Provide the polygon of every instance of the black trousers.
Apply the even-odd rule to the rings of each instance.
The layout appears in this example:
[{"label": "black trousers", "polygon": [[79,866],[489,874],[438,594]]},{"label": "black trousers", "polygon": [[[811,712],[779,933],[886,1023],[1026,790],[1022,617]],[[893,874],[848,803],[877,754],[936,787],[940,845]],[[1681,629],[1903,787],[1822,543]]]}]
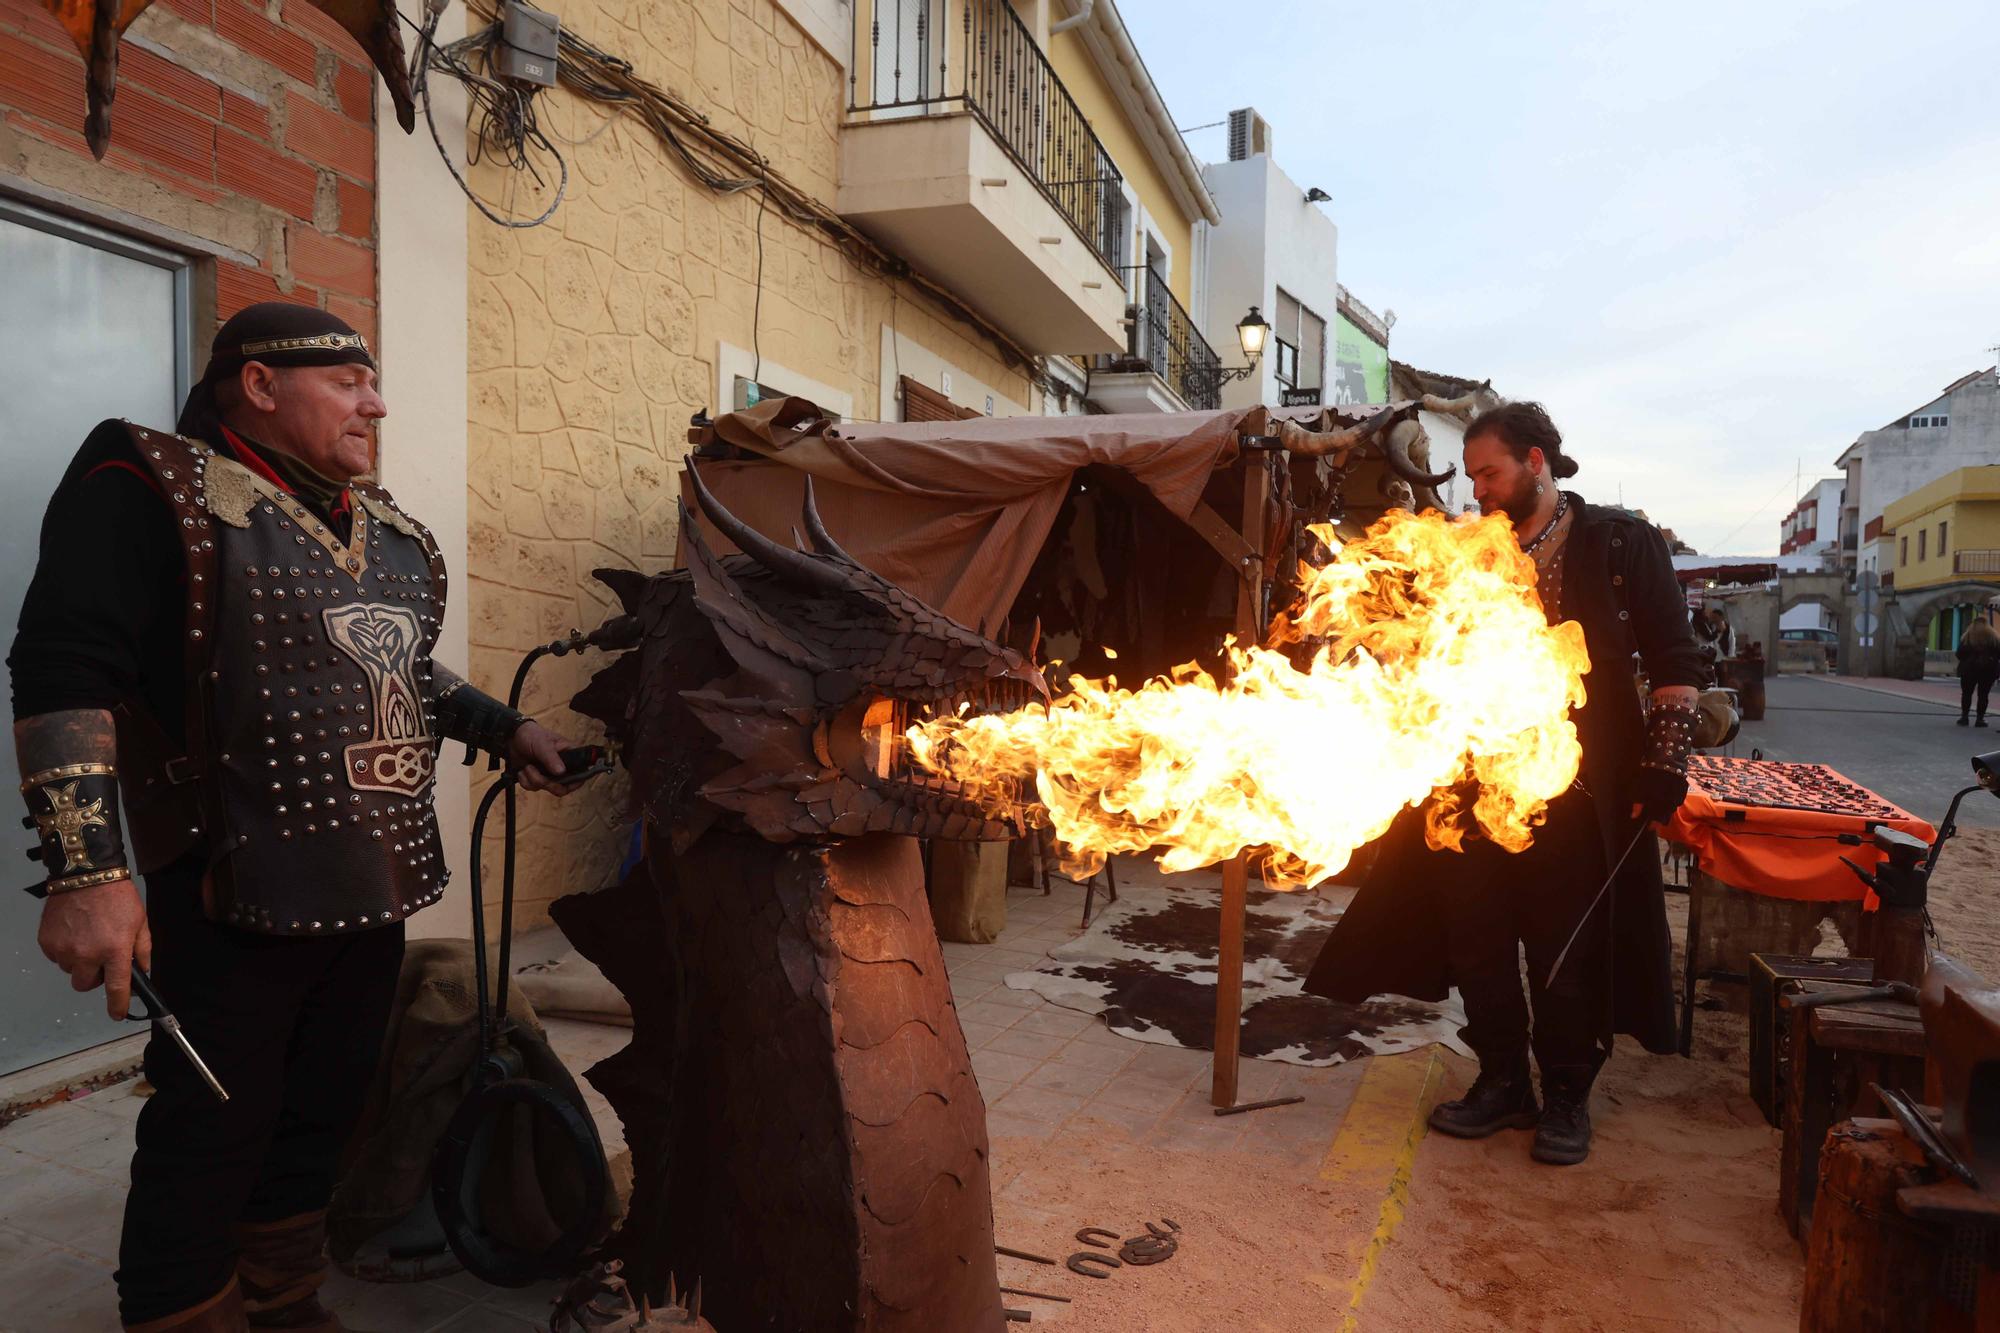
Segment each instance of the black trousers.
[{"label": "black trousers", "polygon": [[208,921],[201,910],[198,866],[185,861],[147,878],[148,915],[154,942],[153,979],[190,1039],[231,1096],[219,1103],[175,1047],[156,1034],[147,1047],[143,1068],[156,1090],[141,1113],[116,1277],[124,1322],[139,1323],[194,1306],[227,1285],[237,1260],[230,1229],[238,1222],[273,1222],[326,1207],[340,1157],[373,1074],[395,994],[403,947],[403,924],[332,937],[260,936]]},{"label": "black trousers", "polygon": [[[1606,865],[1594,810],[1588,797],[1573,789],[1553,804],[1529,849],[1513,855],[1484,840],[1468,840],[1459,875],[1447,888],[1447,956],[1453,983],[1458,987],[1468,1016],[1463,1036],[1485,1065],[1525,1058],[1531,1047],[1544,1074],[1553,1069],[1585,1067],[1594,1072],[1609,1051],[1611,1030],[1609,894],[1592,914],[1552,987],[1546,984],[1549,971],[1603,881]],[[1519,960],[1524,945],[1529,973],[1527,997],[1523,993]]]},{"label": "black trousers", "polygon": [[1989,678],[1961,677],[1961,717],[1971,713],[1976,691],[1977,709],[1976,717],[1982,719],[1986,716],[1989,697],[1994,681]]}]

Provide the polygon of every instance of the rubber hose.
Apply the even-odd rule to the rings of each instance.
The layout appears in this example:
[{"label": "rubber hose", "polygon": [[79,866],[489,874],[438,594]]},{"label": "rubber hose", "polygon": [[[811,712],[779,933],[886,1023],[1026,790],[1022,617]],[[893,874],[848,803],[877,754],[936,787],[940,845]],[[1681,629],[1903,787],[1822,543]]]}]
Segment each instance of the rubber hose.
[{"label": "rubber hose", "polygon": [[[431,1175],[435,1209],[450,1248],[469,1273],[492,1285],[518,1289],[536,1281],[570,1276],[585,1247],[595,1238],[604,1209],[606,1188],[604,1151],[591,1118],[553,1089],[529,1078],[501,1080],[471,1092],[458,1108],[434,1152]],[[575,1158],[575,1176],[584,1182],[584,1200],[577,1213],[554,1242],[540,1251],[526,1249],[488,1233],[482,1225],[481,1186],[496,1132],[507,1112],[516,1108],[551,1120]]]}]

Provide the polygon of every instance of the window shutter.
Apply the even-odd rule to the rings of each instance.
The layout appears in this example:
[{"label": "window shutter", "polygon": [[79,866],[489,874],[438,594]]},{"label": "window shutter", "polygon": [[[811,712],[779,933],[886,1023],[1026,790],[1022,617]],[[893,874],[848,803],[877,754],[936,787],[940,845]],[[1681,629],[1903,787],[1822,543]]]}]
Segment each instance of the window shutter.
[{"label": "window shutter", "polygon": [[977,418],[985,414],[972,409],[958,407],[945,395],[907,376],[901,376],[899,382],[903,405],[903,418],[904,422],[947,421]]}]

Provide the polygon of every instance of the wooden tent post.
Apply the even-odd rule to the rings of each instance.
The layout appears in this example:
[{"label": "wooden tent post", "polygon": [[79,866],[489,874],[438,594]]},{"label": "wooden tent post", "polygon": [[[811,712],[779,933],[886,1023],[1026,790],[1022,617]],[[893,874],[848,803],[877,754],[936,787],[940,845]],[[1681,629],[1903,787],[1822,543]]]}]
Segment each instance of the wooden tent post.
[{"label": "wooden tent post", "polygon": [[[1247,852],[1241,852],[1223,865],[1211,1100],[1215,1107],[1235,1106],[1238,1094],[1239,1052],[1242,1004],[1242,979],[1248,868]],[[1262,452],[1245,448],[1243,455],[1244,485],[1242,531],[1254,555],[1246,556],[1239,572],[1236,623],[1238,638],[1247,642],[1260,641],[1263,630],[1264,570],[1262,557],[1268,533],[1267,512],[1270,499],[1269,475]]]}]

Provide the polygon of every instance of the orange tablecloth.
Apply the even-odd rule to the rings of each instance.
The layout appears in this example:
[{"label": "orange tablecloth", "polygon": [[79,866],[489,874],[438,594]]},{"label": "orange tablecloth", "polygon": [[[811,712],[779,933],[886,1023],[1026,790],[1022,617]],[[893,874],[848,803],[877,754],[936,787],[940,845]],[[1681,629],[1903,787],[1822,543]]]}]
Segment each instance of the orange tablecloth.
[{"label": "orange tablecloth", "polygon": [[[1842,856],[1871,871],[1884,859],[1869,837],[1874,826],[1885,825],[1931,842],[1936,836],[1934,827],[1824,766],[1696,756],[1690,767],[1690,791],[1686,802],[1665,828],[1665,837],[1692,850],[1702,871],[1732,887],[1762,895],[1793,900],[1842,901],[1872,898],[1864,883],[1839,860]],[[1722,792],[1741,793],[1747,785],[1760,788],[1760,799],[1812,805],[1829,789],[1849,788],[1855,799],[1826,801],[1831,809],[1786,808],[1723,796]]]}]

